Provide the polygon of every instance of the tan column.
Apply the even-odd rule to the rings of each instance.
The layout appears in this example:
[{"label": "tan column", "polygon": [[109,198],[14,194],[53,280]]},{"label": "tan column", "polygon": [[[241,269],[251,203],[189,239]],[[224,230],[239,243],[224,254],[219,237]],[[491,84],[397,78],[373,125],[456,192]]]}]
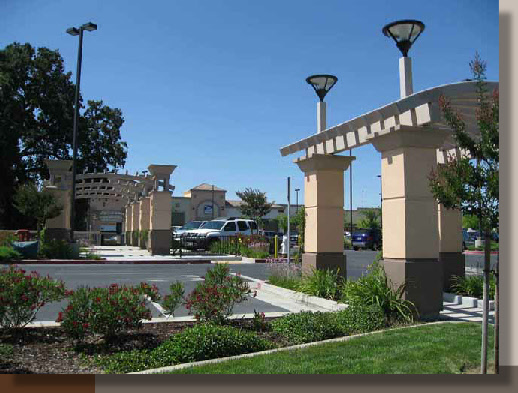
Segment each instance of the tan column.
[{"label": "tan column", "polygon": [[172,198],[169,186],[169,179],[176,166],[172,165],[150,165],[148,168],[155,181],[154,189],[150,194],[150,229],[147,248],[154,255],[169,255],[171,247],[171,226],[172,204]]},{"label": "tan column", "polygon": [[463,241],[462,232],[462,213],[457,209],[447,209],[439,203],[438,208],[439,249],[439,261],[441,262],[443,270],[443,289],[448,292],[451,288],[451,281],[454,276],[465,277],[465,258],[462,246]]},{"label": "tan column", "polygon": [[139,218],[140,220],[139,213],[139,207],[140,209],[139,201],[134,201],[136,202],[132,202],[131,206],[132,212],[132,238],[131,245],[134,246],[138,246],[139,230]]},{"label": "tan column", "polygon": [[147,248],[148,238],[150,226],[150,197],[144,197],[139,202],[140,206],[139,221],[139,229],[140,233],[139,238],[139,244],[138,244],[140,248]]},{"label": "tan column", "polygon": [[70,195],[72,184],[72,174],[71,172],[72,160],[45,160],[45,163],[49,169],[50,178],[45,184],[45,189],[49,190],[57,199],[63,208],[59,216],[46,221],[45,236],[47,240],[55,239],[68,241],[70,238]]},{"label": "tan column", "polygon": [[396,287],[406,282],[405,298],[413,302],[422,317],[438,315],[442,307],[442,283],[443,277],[441,265],[439,261],[439,240],[437,204],[430,190],[428,176],[437,165],[436,149],[442,145],[448,134],[447,131],[405,127],[405,128],[373,139],[372,144],[382,155],[381,172],[382,176],[383,264],[388,277]]},{"label": "tan column", "polygon": [[355,157],[314,154],[309,158],[305,157],[294,161],[305,174],[305,187],[304,191],[306,219],[305,238],[305,252],[302,257],[302,268],[304,274],[310,273],[313,269],[338,269],[341,276],[346,277],[346,258],[344,254],[343,220],[344,188],[343,172],[347,169]]},{"label": "tan column", "polygon": [[[454,276],[465,277],[465,257],[463,253],[462,220],[462,215],[459,209],[446,209],[443,205],[439,204],[438,209],[439,250],[439,261],[441,262],[443,270],[443,291],[451,291],[451,281]],[[445,164],[448,159],[448,153],[438,149],[437,154],[438,165]]]},{"label": "tan column", "polygon": [[131,203],[128,203],[125,207],[125,243],[127,246],[131,246],[132,234],[132,208]]}]

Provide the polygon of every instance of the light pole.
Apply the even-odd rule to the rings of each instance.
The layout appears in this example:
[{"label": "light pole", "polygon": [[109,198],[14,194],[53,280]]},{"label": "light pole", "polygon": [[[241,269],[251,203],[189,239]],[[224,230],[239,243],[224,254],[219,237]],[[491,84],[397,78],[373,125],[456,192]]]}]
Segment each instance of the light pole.
[{"label": "light pole", "polygon": [[298,192],[301,190],[298,188],[295,189],[296,195],[296,213],[298,213]]},{"label": "light pole", "polygon": [[403,56],[399,59],[400,87],[400,94],[402,98],[413,94],[412,74],[411,65],[411,58],[408,57],[408,52],[412,45],[424,30],[425,26],[421,21],[413,20],[401,20],[390,23],[383,27],[382,31],[385,36],[390,37],[395,41]]},{"label": "light pole", "polygon": [[306,82],[312,86],[317,94],[320,100],[317,104],[317,133],[323,132],[326,128],[326,105],[324,99],[329,90],[335,85],[338,80],[337,76],[331,75],[313,75],[307,78],[306,77]]},{"label": "light pole", "polygon": [[78,28],[72,27],[66,30],[67,33],[73,36],[79,36],[79,42],[77,66],[76,77],[75,104],[73,127],[73,153],[72,176],[71,208],[70,221],[70,241],[74,242],[75,201],[76,167],[77,145],[77,132],[79,113],[79,103],[80,81],[82,57],[82,50],[83,32],[84,30],[91,31],[97,30],[97,25],[90,22],[84,24]]},{"label": "light pole", "polygon": [[382,204],[383,200],[382,193],[382,186],[381,175],[377,175],[377,176],[380,180],[380,226],[382,229]]}]

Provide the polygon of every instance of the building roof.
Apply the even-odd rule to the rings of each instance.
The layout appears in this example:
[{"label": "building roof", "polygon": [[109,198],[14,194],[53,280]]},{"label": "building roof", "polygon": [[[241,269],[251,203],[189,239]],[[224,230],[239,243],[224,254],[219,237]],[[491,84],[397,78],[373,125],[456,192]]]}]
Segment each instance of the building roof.
[{"label": "building roof", "polygon": [[[449,129],[443,117],[438,104],[439,97],[443,95],[450,101],[452,108],[458,112],[465,122],[467,131],[474,136],[478,135],[476,112],[478,101],[476,82],[472,81],[465,81],[457,83],[442,85],[416,93],[357,117],[291,144],[280,149],[281,155],[285,156],[300,151],[306,151],[306,155],[315,153],[324,154],[334,154],[370,143],[377,137],[406,127],[429,126],[435,129]],[[452,135],[445,143],[441,150],[450,150],[456,148]],[[485,82],[488,94],[499,87],[499,82]]]},{"label": "building roof", "polygon": [[214,188],[214,191],[222,191],[226,192],[226,190],[220,188],[214,185],[212,185],[207,183],[203,183],[191,189],[192,190],[201,190],[212,191]]}]

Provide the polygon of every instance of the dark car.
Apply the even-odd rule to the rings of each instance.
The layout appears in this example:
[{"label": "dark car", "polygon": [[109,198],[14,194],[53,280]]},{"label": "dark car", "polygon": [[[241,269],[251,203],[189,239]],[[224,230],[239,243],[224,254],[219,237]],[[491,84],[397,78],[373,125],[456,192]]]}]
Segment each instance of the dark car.
[{"label": "dark car", "polygon": [[368,249],[377,250],[381,248],[381,231],[372,229],[360,229],[352,233],[352,245],[354,250],[363,249]]}]

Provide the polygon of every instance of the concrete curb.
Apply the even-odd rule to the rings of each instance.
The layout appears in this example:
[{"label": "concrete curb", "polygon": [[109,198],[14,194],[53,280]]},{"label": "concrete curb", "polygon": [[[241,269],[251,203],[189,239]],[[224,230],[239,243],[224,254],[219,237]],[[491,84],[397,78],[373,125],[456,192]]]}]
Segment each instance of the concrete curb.
[{"label": "concrete curb", "polygon": [[220,363],[236,359],[247,358],[281,352],[296,350],[329,343],[335,343],[348,341],[357,338],[382,333],[388,331],[407,329],[436,324],[457,323],[466,323],[459,321],[439,321],[437,322],[408,326],[382,330],[337,338],[303,344],[257,352],[227,357],[212,359],[189,363],[184,363],[172,366],[168,366],[154,369],[150,369],[138,372],[132,372],[127,374],[154,374],[177,370],[192,367],[210,364]]},{"label": "concrete curb", "polygon": [[[464,251],[464,254],[469,255],[484,255],[484,251]],[[496,255],[500,252],[496,251],[491,251],[490,255]]]},{"label": "concrete curb", "polygon": [[328,311],[339,311],[347,308],[347,305],[334,301],[313,296],[268,284],[261,280],[255,279],[251,277],[241,275],[241,277],[255,283],[255,287],[250,285],[251,289],[265,292],[271,295],[282,297],[284,299],[291,300],[304,305],[322,308]]},{"label": "concrete curb", "polygon": [[50,264],[72,264],[76,265],[85,264],[102,264],[100,265],[109,264],[210,264],[216,262],[241,262],[241,257],[224,256],[224,257],[213,256],[205,258],[192,258],[186,257],[175,259],[149,259],[145,258],[139,259],[114,259],[92,260],[81,260],[69,259],[59,260],[55,259],[45,260],[25,260],[15,261],[15,264],[35,264],[39,265]]},{"label": "concrete curb", "polygon": [[[150,320],[143,320],[142,323],[145,324],[175,322],[197,322],[194,316],[183,316],[179,317],[161,317],[153,318]],[[58,327],[62,324],[54,321],[38,321],[26,325],[26,327],[31,328]],[[229,319],[244,319],[246,320],[255,318],[253,313],[246,313],[244,314],[235,314],[230,316]],[[265,318],[275,318],[284,316],[292,312],[265,312]]]},{"label": "concrete curb", "polygon": [[[444,292],[443,295],[443,300],[447,302],[456,304],[472,308],[478,308],[483,309],[483,300],[472,297],[463,296]],[[489,311],[495,311],[495,305],[493,300],[489,300]]]}]

